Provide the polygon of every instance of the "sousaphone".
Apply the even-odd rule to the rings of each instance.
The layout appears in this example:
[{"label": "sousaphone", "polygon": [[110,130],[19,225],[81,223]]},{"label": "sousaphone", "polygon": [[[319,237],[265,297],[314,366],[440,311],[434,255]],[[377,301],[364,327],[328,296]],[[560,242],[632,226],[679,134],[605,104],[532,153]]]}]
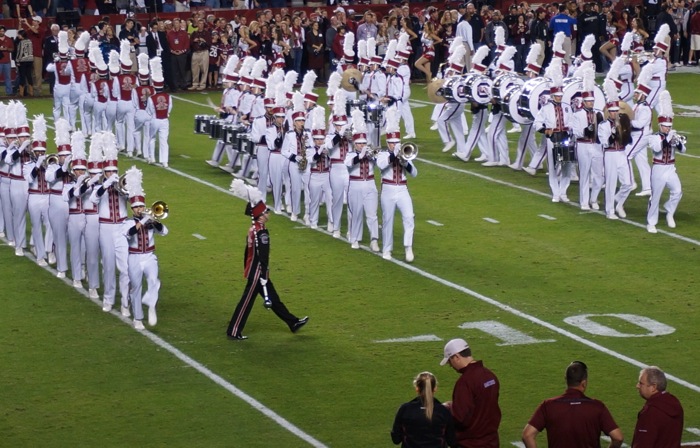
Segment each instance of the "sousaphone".
[{"label": "sousaphone", "polygon": [[435,79],[429,83],[427,87],[427,95],[430,101],[434,103],[444,103],[448,100],[443,96],[438,94],[438,90],[442,87],[445,81],[444,79]]},{"label": "sousaphone", "polygon": [[362,80],[363,75],[357,68],[351,68],[344,71],[342,75],[340,84],[343,89],[350,91],[358,91]]}]

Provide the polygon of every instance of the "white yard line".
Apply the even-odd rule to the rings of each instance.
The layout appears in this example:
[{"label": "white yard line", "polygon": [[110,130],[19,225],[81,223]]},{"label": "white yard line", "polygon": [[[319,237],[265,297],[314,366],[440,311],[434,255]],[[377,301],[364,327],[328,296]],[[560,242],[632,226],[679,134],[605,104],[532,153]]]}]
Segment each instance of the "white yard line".
[{"label": "white yard line", "polygon": [[196,234],[192,234],[192,236],[200,240],[206,240],[206,237],[205,237],[200,234],[194,233]]},{"label": "white yard line", "polygon": [[443,226],[445,225],[441,223],[433,220],[427,220],[426,222],[432,225],[437,226]]},{"label": "white yard line", "polygon": [[498,224],[499,222],[498,220],[488,217],[484,217],[483,220],[489,222],[489,223]]},{"label": "white yard line", "polygon": [[553,217],[549,215],[543,214],[538,215],[538,216],[544,219],[552,221],[556,220],[558,218]]}]

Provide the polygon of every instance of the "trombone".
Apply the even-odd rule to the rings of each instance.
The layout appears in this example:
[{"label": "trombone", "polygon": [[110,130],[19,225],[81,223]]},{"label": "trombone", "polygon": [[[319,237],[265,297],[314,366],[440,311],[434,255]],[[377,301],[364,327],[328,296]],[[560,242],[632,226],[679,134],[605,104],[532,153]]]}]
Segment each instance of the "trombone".
[{"label": "trombone", "polygon": [[169,214],[169,208],[167,203],[163,201],[159,200],[154,202],[151,207],[146,209],[143,214],[149,216],[152,221],[159,222],[162,220],[167,218]]}]

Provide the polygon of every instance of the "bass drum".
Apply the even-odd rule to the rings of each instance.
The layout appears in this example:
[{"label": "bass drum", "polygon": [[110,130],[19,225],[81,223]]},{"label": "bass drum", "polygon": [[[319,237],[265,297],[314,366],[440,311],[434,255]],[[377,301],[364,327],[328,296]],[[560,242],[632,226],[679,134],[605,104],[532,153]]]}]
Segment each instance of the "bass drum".
[{"label": "bass drum", "polygon": [[465,76],[464,86],[466,93],[469,102],[473,102],[482,105],[488,104],[491,100],[492,83],[491,79],[487,76],[475,73],[471,73]]},{"label": "bass drum", "polygon": [[542,77],[537,78],[529,79],[523,85],[520,92],[520,96],[518,100],[518,113],[530,120],[534,120],[539,110],[549,101],[550,95],[548,80]]},{"label": "bass drum", "polygon": [[532,123],[533,120],[520,114],[518,110],[518,103],[521,93],[522,86],[515,86],[509,90],[503,98],[502,107],[502,111],[506,118],[512,122],[525,125]]},{"label": "bass drum", "polygon": [[[582,106],[582,102],[581,98],[582,92],[582,78],[566,78],[563,83],[563,95],[562,102],[569,104],[573,112],[579,110]],[[594,109],[600,110],[602,111],[605,107],[606,103],[604,94],[602,90],[598,85],[594,85]]]},{"label": "bass drum", "polygon": [[498,104],[503,104],[503,99],[509,90],[516,86],[522,86],[524,83],[522,79],[510,73],[506,73],[498,76],[493,83],[492,88],[492,98],[496,100]]}]

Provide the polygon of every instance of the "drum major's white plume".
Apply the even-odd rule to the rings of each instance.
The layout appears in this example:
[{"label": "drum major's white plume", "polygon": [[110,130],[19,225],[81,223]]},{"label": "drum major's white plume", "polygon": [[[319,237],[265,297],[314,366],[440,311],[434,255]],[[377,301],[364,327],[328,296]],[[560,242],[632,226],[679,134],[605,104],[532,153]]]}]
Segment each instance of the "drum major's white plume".
[{"label": "drum major's white plume", "polygon": [[253,206],[257,205],[261,201],[263,201],[263,196],[261,192],[256,188],[252,188],[247,185],[243,180],[239,179],[234,179],[230,186],[230,191],[236,196],[249,202]]}]

